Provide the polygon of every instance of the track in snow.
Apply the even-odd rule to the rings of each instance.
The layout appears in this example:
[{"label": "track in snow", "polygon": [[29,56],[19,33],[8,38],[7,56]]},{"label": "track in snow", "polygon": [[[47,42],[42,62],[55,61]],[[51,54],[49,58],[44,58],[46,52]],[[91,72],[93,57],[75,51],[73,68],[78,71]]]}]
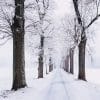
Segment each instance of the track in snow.
[{"label": "track in snow", "polygon": [[62,75],[60,71],[61,70],[57,70],[54,74],[52,81],[46,94],[46,96],[44,100],[70,100],[70,97],[69,97],[67,88],[65,84],[67,84],[66,81],[67,80],[64,80]]}]

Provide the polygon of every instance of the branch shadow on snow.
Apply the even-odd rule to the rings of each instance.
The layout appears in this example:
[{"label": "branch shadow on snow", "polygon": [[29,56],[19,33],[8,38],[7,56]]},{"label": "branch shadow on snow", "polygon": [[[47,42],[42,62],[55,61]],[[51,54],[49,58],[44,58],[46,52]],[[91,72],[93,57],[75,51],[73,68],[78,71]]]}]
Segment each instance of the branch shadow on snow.
[{"label": "branch shadow on snow", "polygon": [[0,91],[0,98],[7,98],[9,94],[11,94],[15,91],[7,90],[3,90],[5,91]]}]

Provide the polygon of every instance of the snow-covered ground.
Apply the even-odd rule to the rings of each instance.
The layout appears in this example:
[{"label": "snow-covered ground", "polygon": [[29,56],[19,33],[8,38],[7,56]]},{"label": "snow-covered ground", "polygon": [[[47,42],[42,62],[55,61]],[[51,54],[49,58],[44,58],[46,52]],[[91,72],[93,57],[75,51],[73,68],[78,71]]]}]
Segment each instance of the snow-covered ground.
[{"label": "snow-covered ground", "polygon": [[26,70],[26,74],[28,86],[27,88],[18,90],[17,92],[11,91],[10,90],[12,81],[11,81],[12,79],[11,74],[12,76],[11,69],[12,68],[7,69],[3,68],[5,69],[0,69],[0,100],[100,100],[100,81],[98,76],[100,76],[100,69],[88,69],[87,72],[87,78],[89,82],[80,81],[78,80],[73,76],[65,72],[61,69],[56,69],[52,72],[46,76],[42,79],[36,79],[35,70],[31,69],[31,68]]},{"label": "snow-covered ground", "polygon": [[99,86],[100,86],[100,82],[99,78],[100,74],[100,69],[98,68],[95,69],[91,68],[93,69],[90,68],[88,69],[87,70],[87,80],[93,84],[95,84]]}]

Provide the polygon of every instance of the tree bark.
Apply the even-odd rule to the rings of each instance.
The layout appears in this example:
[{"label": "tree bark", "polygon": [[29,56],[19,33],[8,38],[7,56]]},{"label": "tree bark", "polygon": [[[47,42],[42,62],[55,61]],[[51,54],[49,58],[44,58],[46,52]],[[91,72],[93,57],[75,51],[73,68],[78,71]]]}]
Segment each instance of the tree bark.
[{"label": "tree bark", "polygon": [[41,41],[40,46],[40,50],[41,48],[39,56],[39,60],[38,73],[38,78],[43,78],[43,61],[44,49],[44,36],[41,35],[40,40],[41,40],[40,43]]},{"label": "tree bark", "polygon": [[53,64],[49,65],[49,72],[53,71],[53,65],[51,65]]},{"label": "tree bark", "polygon": [[70,50],[70,73],[73,74],[74,74],[74,49],[72,47]]},{"label": "tree bark", "polygon": [[79,45],[79,72],[78,79],[85,80],[86,80],[85,73],[85,53],[86,43],[86,39],[83,40],[82,39]]},{"label": "tree bark", "polygon": [[78,47],[79,47],[79,72],[78,79],[85,80],[86,80],[85,73],[85,54],[86,42],[87,40],[84,26],[82,22],[82,18],[80,13],[79,8],[78,0],[73,0],[74,7],[77,18],[79,26],[80,24],[81,30],[81,40]]},{"label": "tree bark", "polygon": [[49,72],[53,71],[53,64],[50,64],[49,67]]},{"label": "tree bark", "polygon": [[65,60],[65,71],[68,72],[69,72],[69,56],[68,54]]},{"label": "tree bark", "polygon": [[25,35],[24,26],[24,0],[15,0],[15,8],[16,6],[15,11],[15,13],[13,27],[14,28],[13,31],[13,81],[12,90],[16,90],[20,88],[24,88],[26,86],[25,71],[25,59],[24,55],[25,57],[24,52],[24,33]]},{"label": "tree bark", "polygon": [[53,66],[51,57],[50,56],[49,63],[49,72],[53,71]]}]

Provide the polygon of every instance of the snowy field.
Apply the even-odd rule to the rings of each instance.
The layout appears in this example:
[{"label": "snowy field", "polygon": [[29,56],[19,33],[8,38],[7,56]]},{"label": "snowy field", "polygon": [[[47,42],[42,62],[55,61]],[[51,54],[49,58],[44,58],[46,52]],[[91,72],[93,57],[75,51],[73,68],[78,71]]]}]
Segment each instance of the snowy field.
[{"label": "snowy field", "polygon": [[67,73],[60,69],[56,69],[52,72],[46,76],[42,79],[37,79],[36,70],[35,70],[32,68],[26,70],[26,74],[28,87],[24,89],[18,90],[17,92],[9,91],[11,89],[12,79],[12,75],[11,68],[7,69],[4,68],[0,69],[0,100],[100,100],[100,81],[98,77],[99,75],[100,77],[100,69],[87,69],[87,78],[89,82],[78,81],[75,77]]}]

